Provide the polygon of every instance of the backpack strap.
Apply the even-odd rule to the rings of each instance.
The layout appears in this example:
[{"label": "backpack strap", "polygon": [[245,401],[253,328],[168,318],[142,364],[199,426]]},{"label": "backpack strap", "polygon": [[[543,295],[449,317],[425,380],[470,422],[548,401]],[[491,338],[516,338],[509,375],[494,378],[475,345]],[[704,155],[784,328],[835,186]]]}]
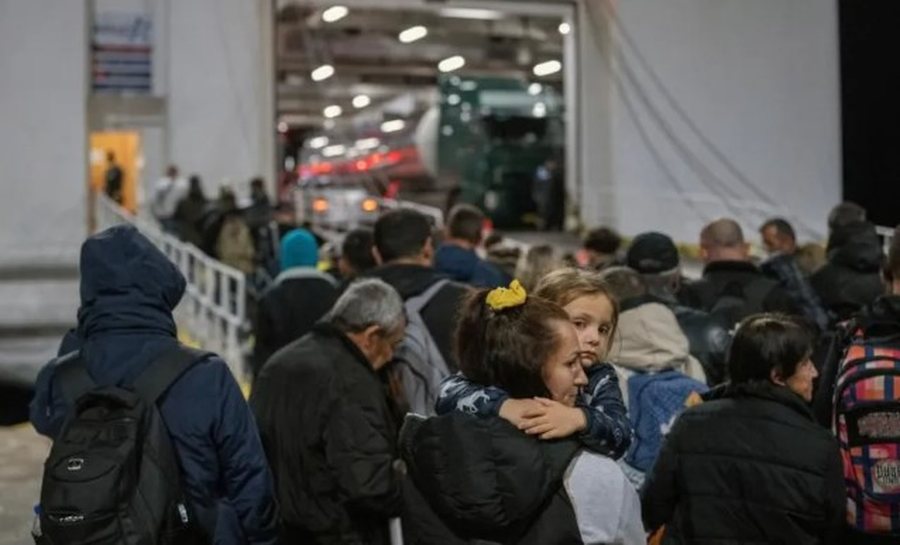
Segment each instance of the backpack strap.
[{"label": "backpack strap", "polygon": [[212,353],[189,348],[179,344],[173,349],[167,350],[142,372],[134,381],[133,388],[146,402],[153,404],[159,399],[178,378],[195,364],[209,357]]},{"label": "backpack strap", "polygon": [[62,391],[63,396],[69,406],[74,406],[76,402],[82,395],[95,388],[96,384],[89,374],[81,357],[80,350],[75,350],[57,358],[51,363],[55,366],[54,377]]},{"label": "backpack strap", "polygon": [[423,292],[406,300],[405,306],[408,312],[421,313],[422,310],[441,289],[451,281],[448,279],[443,279],[436,282]]}]

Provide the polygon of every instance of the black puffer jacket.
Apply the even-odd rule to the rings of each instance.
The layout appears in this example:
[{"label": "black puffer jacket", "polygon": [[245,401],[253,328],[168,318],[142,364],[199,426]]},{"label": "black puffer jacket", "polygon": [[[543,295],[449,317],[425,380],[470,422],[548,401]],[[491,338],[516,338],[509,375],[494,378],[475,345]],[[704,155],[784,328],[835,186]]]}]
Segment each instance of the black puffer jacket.
[{"label": "black puffer jacket", "polygon": [[800,315],[801,311],[777,282],[767,277],[752,263],[740,261],[716,261],[706,265],[701,279],[684,286],[679,294],[680,301],[688,306],[702,310],[721,318],[729,328],[747,316],[761,312],[781,312]]},{"label": "black puffer jacket", "polygon": [[575,441],[538,442],[499,418],[480,418],[460,412],[453,412],[446,415],[427,419],[409,417],[401,434],[401,455],[407,465],[408,475],[404,485],[404,540],[407,545],[461,545],[483,540],[502,543],[545,545],[582,543],[574,513],[563,486],[564,473],[579,447]]},{"label": "black puffer jacket", "polygon": [[884,258],[880,241],[872,223],[853,223],[834,232],[829,240],[828,263],[810,277],[810,283],[819,296],[826,308],[837,321],[846,319],[886,291],[880,273]]},{"label": "black puffer jacket", "polygon": [[280,274],[269,289],[265,292],[260,301],[254,330],[255,342],[252,364],[252,371],[255,376],[269,358],[278,350],[309,332],[312,328],[331,308],[339,295],[336,280],[331,276],[312,268],[292,268]]},{"label": "black puffer jacket", "polygon": [[845,507],[842,465],[836,442],[829,432],[817,425],[803,400],[786,388],[767,383],[751,383],[717,388],[706,395],[707,401],[686,411],[676,422],[663,447],[641,493],[645,526],[650,531],[666,523],[665,544],[720,545],[806,545],[839,543]]},{"label": "black puffer jacket", "polygon": [[257,376],[250,402],[259,426],[264,448],[274,474],[282,519],[282,543],[377,545],[387,542],[387,519],[400,514],[401,502],[400,481],[394,473],[397,432],[382,384],[363,354],[347,337],[334,327],[323,323],[315,326],[312,332],[276,353]]}]

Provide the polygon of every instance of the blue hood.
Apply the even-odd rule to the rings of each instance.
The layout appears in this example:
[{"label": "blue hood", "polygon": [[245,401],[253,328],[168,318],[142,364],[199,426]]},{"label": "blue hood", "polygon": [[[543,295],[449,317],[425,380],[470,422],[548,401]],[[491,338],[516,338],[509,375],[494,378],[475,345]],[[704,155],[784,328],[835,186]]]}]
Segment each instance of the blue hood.
[{"label": "blue hood", "polygon": [[78,336],[85,341],[98,334],[114,331],[123,332],[159,333],[176,337],[176,327],[171,313],[183,296],[186,284],[183,275],[151,242],[131,226],[116,226],[95,235],[86,240],[82,247],[80,260],[81,280],[80,290],[81,306],[78,312]]}]

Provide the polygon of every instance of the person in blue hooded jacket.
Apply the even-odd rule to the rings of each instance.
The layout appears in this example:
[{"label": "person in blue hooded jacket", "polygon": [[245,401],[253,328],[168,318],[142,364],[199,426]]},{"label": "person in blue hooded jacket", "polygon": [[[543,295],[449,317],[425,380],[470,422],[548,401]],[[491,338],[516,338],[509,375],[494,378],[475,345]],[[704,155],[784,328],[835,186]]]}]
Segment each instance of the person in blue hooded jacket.
[{"label": "person in blue hooded jacket", "polygon": [[[227,364],[212,354],[192,366],[165,393],[158,406],[181,465],[183,486],[201,528],[215,544],[271,544],[277,542],[277,513],[271,477],[254,419]],[[78,349],[92,380],[100,386],[129,384],[160,356],[178,343],[173,311],[185,291],[185,279],[175,266],[132,226],[116,226],[91,237],[82,245],[80,266],[81,278],[77,329],[66,335],[60,347],[61,355]],[[52,361],[39,372],[29,413],[36,431],[53,439],[58,435],[69,410],[59,384],[54,380],[55,366]]]},{"label": "person in blue hooded jacket", "polygon": [[446,237],[435,253],[434,268],[454,280],[477,287],[498,287],[507,285],[512,279],[493,265],[482,259],[476,252],[476,248],[481,244],[484,215],[478,208],[467,204],[457,205],[450,211],[446,228]]}]

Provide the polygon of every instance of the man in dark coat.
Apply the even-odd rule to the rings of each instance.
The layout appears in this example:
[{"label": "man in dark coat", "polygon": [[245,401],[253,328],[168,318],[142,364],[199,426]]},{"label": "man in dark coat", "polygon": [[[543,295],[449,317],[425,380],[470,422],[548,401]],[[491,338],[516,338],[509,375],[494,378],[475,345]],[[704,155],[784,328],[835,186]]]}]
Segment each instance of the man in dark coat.
[{"label": "man in dark coat", "polygon": [[261,367],[276,351],[309,332],[317,321],[330,310],[338,295],[337,281],[330,275],[318,270],[318,246],[313,233],[305,229],[295,229],[286,234],[281,240],[279,256],[281,272],[263,294],[260,300],[254,330],[256,336],[253,357],[252,372],[255,376]]},{"label": "man in dark coat", "polygon": [[367,279],[352,283],[336,303],[331,312],[308,334],[277,352],[258,374],[250,402],[260,427],[264,446],[276,478],[276,487],[281,509],[283,542],[316,545],[378,545],[387,543],[388,519],[399,515],[401,507],[400,481],[395,472],[397,430],[386,391],[376,373],[393,357],[393,347],[403,339],[405,324],[404,306],[395,290],[378,279]]},{"label": "man in dark coat", "polygon": [[871,303],[885,291],[880,274],[884,257],[880,241],[873,225],[867,222],[857,222],[835,227],[829,238],[827,254],[828,262],[810,277],[810,283],[819,295],[826,307],[838,321],[847,319],[862,308]]},{"label": "man in dark coat", "polygon": [[[374,229],[376,260],[380,266],[365,274],[383,280],[396,289],[404,301],[424,292],[437,282],[448,278],[432,268],[434,249],[431,224],[427,217],[415,210],[401,209],[386,213],[377,220]],[[465,285],[449,282],[441,288],[423,308],[421,314],[427,328],[451,372],[457,369],[452,348],[457,312],[468,289]]]},{"label": "man in dark coat", "polygon": [[744,318],[758,312],[784,312],[790,314],[799,314],[800,310],[776,281],[767,277],[750,261],[749,248],[745,241],[740,225],[732,219],[720,219],[705,226],[700,235],[701,257],[705,264],[701,279],[684,286],[680,293],[680,299],[686,305],[703,310],[723,319],[730,328]]},{"label": "man in dark coat", "polygon": [[[214,355],[193,364],[165,393],[159,406],[182,469],[182,482],[200,526],[216,544],[267,544],[276,542],[276,508],[270,475],[254,421],[239,387],[224,361]],[[99,385],[128,385],[159,357],[179,343],[172,312],[185,291],[185,279],[173,264],[132,226],[117,226],[93,236],[83,244],[81,256],[81,302],[76,333],[68,335],[61,351],[79,350],[90,376]],[[49,364],[39,374],[31,407],[31,421],[38,432],[52,438],[58,434],[69,409],[54,375],[55,367]]]},{"label": "man in dark coat", "polygon": [[759,266],[764,274],[777,281],[803,312],[807,319],[821,331],[825,331],[829,325],[829,317],[817,293],[813,289],[797,263],[796,256],[797,249],[795,232],[792,225],[783,218],[771,218],[764,223],[759,230],[765,247],[771,256]]}]

